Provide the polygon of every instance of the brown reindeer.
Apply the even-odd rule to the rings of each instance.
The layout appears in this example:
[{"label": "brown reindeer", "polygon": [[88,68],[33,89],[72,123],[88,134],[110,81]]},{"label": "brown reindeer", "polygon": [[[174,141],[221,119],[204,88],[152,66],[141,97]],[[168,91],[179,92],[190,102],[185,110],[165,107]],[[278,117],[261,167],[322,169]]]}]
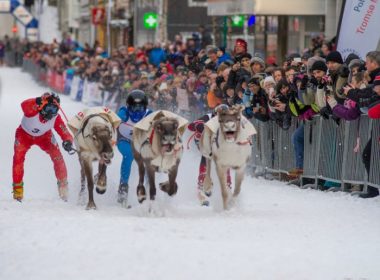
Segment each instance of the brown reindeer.
[{"label": "brown reindeer", "polygon": [[[85,184],[87,179],[88,195],[88,203],[86,209],[96,209],[96,207],[93,196],[94,182],[96,185],[96,191],[100,194],[105,194],[107,182],[106,169],[114,155],[113,150],[113,146],[115,135],[115,127],[120,123],[120,119],[113,112],[106,108],[93,108],[89,111],[94,113],[92,114],[77,114],[83,118],[78,129],[73,126],[78,124],[78,116],[69,122],[69,126],[75,134],[75,143],[78,150],[79,161],[81,168],[81,188],[79,196],[83,197],[85,190]],[[94,179],[93,172],[93,161],[98,161],[98,172]]]},{"label": "brown reindeer", "polygon": [[[207,163],[208,167],[205,181],[211,181],[210,172],[211,158],[215,163],[217,172],[220,183],[224,209],[228,209],[232,201],[227,184],[227,180],[226,175],[229,168],[235,170],[235,185],[233,197],[237,197],[240,194],[242,179],[243,181],[245,168],[251,155],[251,138],[256,132],[255,128],[247,119],[242,116],[243,106],[236,105],[231,108],[225,107],[221,107],[217,112],[217,116],[213,118],[205,124],[205,128],[200,141],[200,149],[202,153],[207,159]],[[212,184],[207,184],[204,191],[211,194],[211,190]]]},{"label": "brown reindeer", "polygon": [[144,179],[145,171],[147,172],[149,183],[149,194],[150,200],[154,200],[156,195],[155,172],[163,172],[168,173],[168,181],[160,184],[160,189],[165,192],[170,196],[176,195],[178,188],[176,181],[177,174],[182,154],[182,143],[180,137],[182,134],[187,121],[180,117],[167,111],[159,111],[150,115],[143,120],[145,123],[149,122],[149,128],[145,130],[138,125],[135,126],[133,132],[133,151],[134,157],[138,165],[139,175],[139,182],[137,188],[137,194],[138,200],[141,204],[146,198],[146,191],[144,185]]}]

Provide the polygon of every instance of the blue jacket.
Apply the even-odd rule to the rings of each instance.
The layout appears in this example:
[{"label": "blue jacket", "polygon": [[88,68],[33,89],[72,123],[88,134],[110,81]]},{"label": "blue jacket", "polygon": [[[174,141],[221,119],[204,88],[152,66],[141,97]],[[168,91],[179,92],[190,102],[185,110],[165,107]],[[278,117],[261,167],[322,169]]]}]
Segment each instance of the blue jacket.
[{"label": "blue jacket", "polygon": [[149,62],[157,67],[158,67],[161,62],[165,62],[166,60],[166,54],[164,50],[160,48],[153,48],[149,53]]}]

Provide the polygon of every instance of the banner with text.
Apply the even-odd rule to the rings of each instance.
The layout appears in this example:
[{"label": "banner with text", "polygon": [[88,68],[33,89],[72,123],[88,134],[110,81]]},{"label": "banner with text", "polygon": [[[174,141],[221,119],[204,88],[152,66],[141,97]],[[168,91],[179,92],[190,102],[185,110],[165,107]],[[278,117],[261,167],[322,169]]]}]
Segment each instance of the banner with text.
[{"label": "banner with text", "polygon": [[370,51],[375,50],[380,47],[380,0],[346,0],[340,28],[337,49],[345,59],[351,52],[357,54],[360,58],[365,59],[366,54]]}]

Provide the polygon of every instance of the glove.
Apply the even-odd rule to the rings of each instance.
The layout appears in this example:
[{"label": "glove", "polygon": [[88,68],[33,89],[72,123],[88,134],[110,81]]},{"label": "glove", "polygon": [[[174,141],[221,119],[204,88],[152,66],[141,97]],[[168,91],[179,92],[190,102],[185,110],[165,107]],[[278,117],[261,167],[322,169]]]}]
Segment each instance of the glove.
[{"label": "glove", "polygon": [[204,128],[204,124],[203,122],[201,123],[197,123],[195,127],[196,132],[200,133],[201,135],[203,132]]},{"label": "glove", "polygon": [[331,115],[330,110],[328,107],[324,107],[320,109],[320,114],[324,119],[328,120],[330,115]]},{"label": "glove", "polygon": [[73,146],[71,141],[63,141],[62,145],[64,150],[68,152],[71,152],[73,150]]},{"label": "glove", "polygon": [[312,77],[311,78],[309,81],[310,83],[311,84],[315,86],[319,85],[318,84],[318,81],[314,76]]},{"label": "glove", "polygon": [[244,112],[246,117],[248,118],[252,118],[254,114],[253,115],[253,111],[251,107],[247,107],[249,108],[245,108]]},{"label": "glove", "polygon": [[42,103],[42,98],[41,97],[37,97],[36,99],[36,103],[39,107]]}]

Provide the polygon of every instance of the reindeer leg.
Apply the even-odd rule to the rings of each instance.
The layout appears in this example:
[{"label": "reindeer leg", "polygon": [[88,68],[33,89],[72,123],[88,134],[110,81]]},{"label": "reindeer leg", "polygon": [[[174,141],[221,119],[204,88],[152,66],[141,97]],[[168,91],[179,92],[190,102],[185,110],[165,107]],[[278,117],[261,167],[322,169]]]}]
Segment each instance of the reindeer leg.
[{"label": "reindeer leg", "polygon": [[207,196],[211,196],[212,192],[212,188],[213,184],[211,177],[211,163],[212,163],[211,159],[206,159],[206,176],[204,182],[204,191]]},{"label": "reindeer leg", "polygon": [[211,160],[206,158],[202,156],[200,166],[200,170],[198,178],[198,198],[202,206],[209,206],[209,202],[208,197],[210,197],[212,192],[212,182],[210,177],[211,161]]},{"label": "reindeer leg", "polygon": [[244,167],[244,165],[242,166],[236,170],[235,179],[235,187],[234,191],[233,196],[236,197],[238,196],[241,190],[241,185],[244,178],[245,165]]},{"label": "reindeer leg", "polygon": [[96,206],[94,201],[93,194],[94,185],[93,176],[92,163],[87,160],[85,161],[84,162],[84,167],[87,180],[88,191],[89,199],[86,209],[86,210],[95,209],[96,209]]},{"label": "reindeer leg", "polygon": [[138,166],[139,177],[139,181],[136,192],[137,192],[137,194],[138,202],[141,203],[146,199],[146,191],[144,185],[145,168],[143,160],[140,154],[134,151],[134,159],[135,159]]},{"label": "reindeer leg", "polygon": [[155,200],[156,193],[155,178],[155,170],[154,166],[151,165],[150,162],[148,162],[146,163],[148,176],[149,184],[150,190],[149,188],[150,200]]},{"label": "reindeer leg", "polygon": [[99,162],[97,179],[96,182],[96,192],[100,194],[104,194],[106,192],[107,182],[106,172],[107,166],[106,164],[102,163]]},{"label": "reindeer leg", "polygon": [[220,165],[216,163],[216,167],[218,176],[220,183],[221,190],[223,202],[223,206],[224,210],[226,210],[228,209],[228,205],[229,195],[227,188],[226,175],[227,168]]},{"label": "reindeer leg", "polygon": [[176,182],[177,173],[178,173],[179,160],[177,160],[176,164],[173,166],[169,172],[169,176],[168,174],[169,180],[169,185],[168,192],[167,192],[169,196],[172,196],[176,194],[178,189],[178,186]]},{"label": "reindeer leg", "polygon": [[83,161],[79,158],[81,169],[81,186],[78,198],[78,204],[83,205],[85,204],[85,196],[84,198],[85,192],[86,177],[84,165]]}]

